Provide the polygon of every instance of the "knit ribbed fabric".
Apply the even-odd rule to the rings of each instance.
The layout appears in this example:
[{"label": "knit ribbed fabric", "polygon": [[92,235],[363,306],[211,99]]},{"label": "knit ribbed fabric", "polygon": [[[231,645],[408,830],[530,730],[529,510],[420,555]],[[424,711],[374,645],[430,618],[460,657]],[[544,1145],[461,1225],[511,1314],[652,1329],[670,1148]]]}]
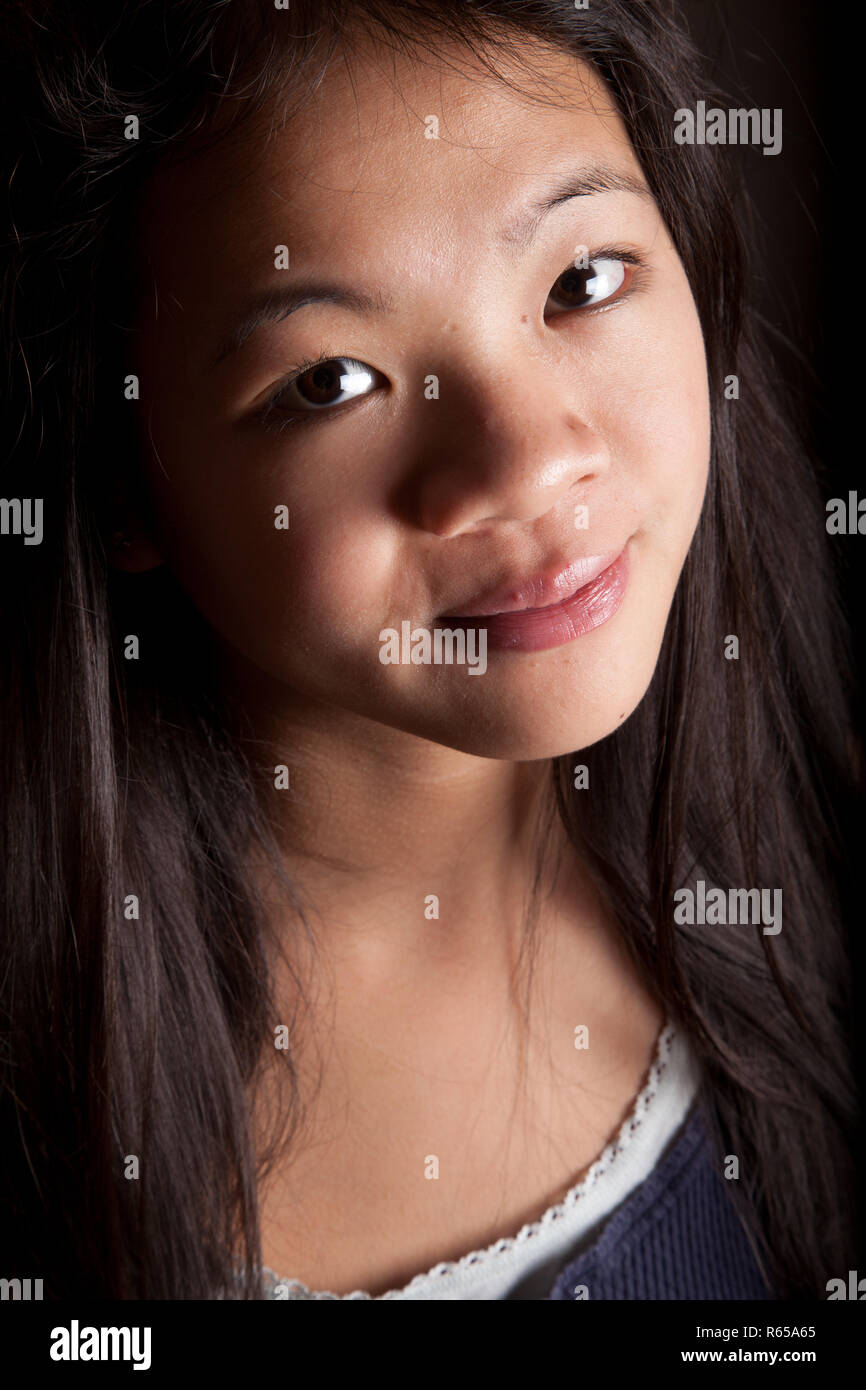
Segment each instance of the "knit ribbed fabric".
[{"label": "knit ribbed fabric", "polygon": [[729,1194],[726,1181],[712,1157],[702,1109],[698,1104],[669,1152],[632,1196],[610,1217],[597,1241],[561,1270],[547,1298],[555,1300],[766,1300],[774,1297],[764,1281]]}]

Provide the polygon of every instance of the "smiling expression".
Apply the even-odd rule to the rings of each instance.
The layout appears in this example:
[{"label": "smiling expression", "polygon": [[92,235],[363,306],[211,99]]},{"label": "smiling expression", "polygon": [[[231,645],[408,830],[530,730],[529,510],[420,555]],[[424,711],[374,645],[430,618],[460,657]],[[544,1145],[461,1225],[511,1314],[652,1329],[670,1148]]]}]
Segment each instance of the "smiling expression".
[{"label": "smiling expression", "polygon": [[[611,100],[591,68],[539,44],[548,101],[533,101],[532,80],[521,67],[516,92],[463,57],[463,70],[395,57],[386,74],[372,49],[361,45],[346,63],[336,61],[303,111],[270,137],[250,128],[184,166],[159,169],[146,192],[138,229],[145,287],[136,334],[143,464],[161,555],[220,638],[226,676],[253,705],[266,688],[269,707],[339,711],[487,758],[536,759],[583,748],[611,732],[641,702],[657,661],[670,605],[703,502],[711,444],[703,336],[688,281]],[[485,628],[490,639],[487,669],[474,681],[460,665],[383,664],[379,657],[383,629],[446,627],[449,615]],[[551,105],[548,85],[555,77],[561,97]]]}]

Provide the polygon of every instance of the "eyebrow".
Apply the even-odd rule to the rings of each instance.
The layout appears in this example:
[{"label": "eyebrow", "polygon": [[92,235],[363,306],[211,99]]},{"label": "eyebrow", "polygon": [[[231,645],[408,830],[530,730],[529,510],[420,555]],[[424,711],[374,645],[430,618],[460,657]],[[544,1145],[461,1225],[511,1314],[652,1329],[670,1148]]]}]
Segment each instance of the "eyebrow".
[{"label": "eyebrow", "polygon": [[504,230],[501,239],[506,245],[515,245],[522,251],[531,243],[545,217],[557,207],[570,200],[608,192],[625,192],[653,202],[653,195],[640,177],[616,169],[606,164],[598,164],[565,176],[544,198],[530,204],[528,211],[521,211],[519,217]]},{"label": "eyebrow", "polygon": [[[306,281],[291,288],[265,291],[254,298],[239,321],[221,341],[211,360],[211,367],[215,367],[240,348],[261,325],[282,322],[299,309],[312,304],[333,304],[366,316],[393,311],[393,298],[380,292],[374,295],[330,283]],[[518,219],[503,230],[499,237],[503,245],[525,250],[534,239],[544,218],[557,207],[570,200],[608,192],[625,192],[653,202],[652,193],[641,179],[600,163],[567,176],[546,195],[522,211]]]},{"label": "eyebrow", "polygon": [[382,294],[370,295],[357,290],[324,283],[306,281],[299,285],[282,290],[266,291],[254,298],[241,319],[221,342],[212,359],[211,366],[215,367],[228,356],[239,349],[258,327],[269,322],[281,322],[301,308],[311,304],[334,304],[365,315],[388,312],[394,307],[391,298]]}]

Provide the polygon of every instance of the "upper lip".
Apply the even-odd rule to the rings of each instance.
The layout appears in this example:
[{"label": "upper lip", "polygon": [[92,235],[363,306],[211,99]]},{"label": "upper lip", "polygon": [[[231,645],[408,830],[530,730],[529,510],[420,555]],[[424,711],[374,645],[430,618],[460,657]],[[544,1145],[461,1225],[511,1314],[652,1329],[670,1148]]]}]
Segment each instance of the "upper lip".
[{"label": "upper lip", "polygon": [[581,558],[565,563],[561,561],[549,565],[530,579],[510,579],[449,608],[444,616],[461,617],[490,617],[500,614],[548,607],[564,601],[593,580],[613,563],[622,552],[623,548]]}]

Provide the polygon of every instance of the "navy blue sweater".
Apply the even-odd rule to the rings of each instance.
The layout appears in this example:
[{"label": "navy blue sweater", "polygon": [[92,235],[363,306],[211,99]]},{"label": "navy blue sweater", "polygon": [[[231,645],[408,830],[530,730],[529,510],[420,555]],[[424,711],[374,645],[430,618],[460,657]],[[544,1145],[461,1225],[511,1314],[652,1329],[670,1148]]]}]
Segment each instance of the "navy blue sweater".
[{"label": "navy blue sweater", "polygon": [[597,1299],[620,1300],[767,1300],[775,1296],[766,1285],[728,1192],[726,1180],[713,1160],[700,1104],[696,1104],[679,1137],[646,1180],[614,1211],[593,1243],[561,1269],[547,1297],[554,1300]]}]

